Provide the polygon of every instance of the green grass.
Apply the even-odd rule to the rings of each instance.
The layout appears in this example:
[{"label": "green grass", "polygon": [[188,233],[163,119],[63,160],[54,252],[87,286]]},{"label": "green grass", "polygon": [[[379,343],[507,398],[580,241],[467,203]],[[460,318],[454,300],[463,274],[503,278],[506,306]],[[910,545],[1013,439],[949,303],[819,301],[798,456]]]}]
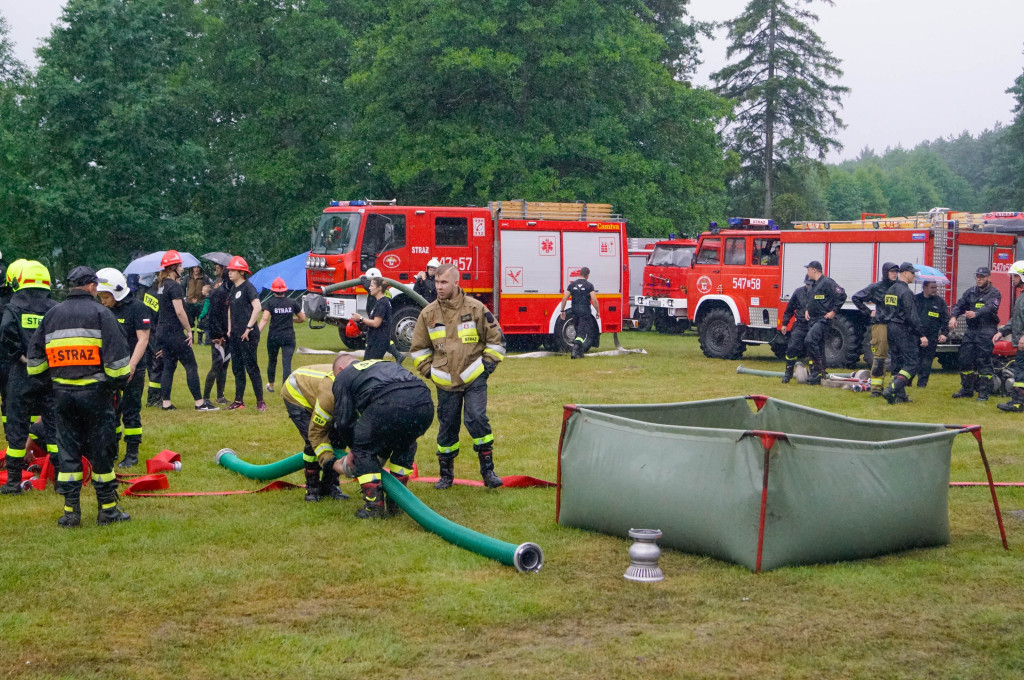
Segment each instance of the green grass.
[{"label": "green grass", "polygon": [[[553,489],[498,490],[458,487],[442,494],[423,484],[410,485],[418,496],[445,517],[503,540],[539,542],[547,558],[541,573],[524,574],[448,544],[404,517],[378,523],[355,520],[356,488],[348,502],[303,503],[301,489],[247,496],[123,500],[132,522],[100,529],[94,525],[95,499],[90,488],[83,495],[84,528],[67,532],[55,526],[62,502],[49,490],[0,500],[0,677],[77,678],[346,678],[350,677],[565,678],[1020,678],[1024,673],[1024,533],[1019,513],[1006,518],[1011,551],[1002,551],[987,489],[950,489],[951,544],[942,548],[918,550],[855,562],[779,569],[762,575],[711,559],[665,549],[661,562],[667,579],[653,586],[624,581],[629,540],[556,526]],[[704,359],[693,336],[622,335],[624,345],[647,348],[648,354],[569,361],[566,357],[507,360],[492,378],[489,395],[497,472],[554,479],[563,404],[664,402],[761,393],[851,416],[945,423],[980,423],[997,481],[1024,481],[1020,416],[1004,414],[989,404],[951,400],[956,376],[937,372],[926,390],[910,390],[916,403],[892,407],[863,395],[734,374],[737,363]],[[278,395],[268,395],[269,413],[258,414],[250,391],[245,412],[193,413],[180,368],[174,393],[179,412],[144,409],[144,459],[167,447],[182,454],[184,470],[170,474],[171,491],[253,489],[263,485],[218,468],[212,455],[226,445],[250,462],[273,462],[302,448]],[[961,435],[953,446],[953,480],[984,480],[975,440]],[[336,332],[301,330],[300,345],[336,350]],[[421,442],[420,473],[437,475],[433,427]],[[469,437],[464,435],[456,476],[477,478]],[[766,349],[752,349],[740,364],[782,370]],[[1005,514],[1024,506],[1024,489],[1002,489],[999,496]],[[296,355],[296,365],[324,362],[324,357]],[[210,363],[207,347],[198,351],[202,375]]]}]

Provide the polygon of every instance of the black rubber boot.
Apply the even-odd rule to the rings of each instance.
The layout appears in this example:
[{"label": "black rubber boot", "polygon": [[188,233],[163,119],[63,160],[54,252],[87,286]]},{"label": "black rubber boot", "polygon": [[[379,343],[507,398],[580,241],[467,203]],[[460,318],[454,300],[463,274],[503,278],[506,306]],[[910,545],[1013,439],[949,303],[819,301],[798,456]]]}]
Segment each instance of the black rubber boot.
[{"label": "black rubber boot", "polygon": [[333,460],[326,466],[322,470],[319,493],[321,498],[329,498],[335,500],[348,500],[349,496],[340,489],[340,476],[333,468]]},{"label": "black rubber boot", "polygon": [[[403,514],[403,509],[386,494],[384,500],[386,513],[389,517]],[[406,475],[399,476],[395,474],[395,477],[402,485],[407,487],[410,477]]]},{"label": "black rubber boot", "polygon": [[992,383],[991,376],[978,376],[977,383],[978,381],[978,394],[975,401],[983,402],[987,402],[991,393]]},{"label": "black rubber boot", "polygon": [[64,514],[57,521],[58,526],[65,528],[76,528],[80,526],[81,522],[81,514],[79,506],[72,506],[64,505]]},{"label": "black rubber boot", "polygon": [[440,479],[434,486],[435,489],[440,490],[448,489],[453,485],[454,477],[454,456],[440,455],[438,455],[440,474]]},{"label": "black rubber boot", "polygon": [[370,482],[361,485],[365,505],[355,512],[355,517],[362,519],[382,519],[387,518],[384,499],[384,494],[380,482]]},{"label": "black rubber boot", "polygon": [[957,392],[953,393],[952,398],[969,398],[974,396],[974,386],[976,375],[969,373],[960,373],[961,383],[961,388]]},{"label": "black rubber boot", "polygon": [[792,380],[796,362],[794,361],[786,360],[785,373],[783,377],[781,382],[784,384],[788,383]]},{"label": "black rubber boot", "polygon": [[320,471],[318,467],[310,468],[308,467],[304,470],[306,490],[304,500],[308,502],[316,502],[320,500]]},{"label": "black rubber boot", "polygon": [[911,401],[906,393],[905,388],[910,382],[904,375],[897,375],[889,386],[882,392],[882,396],[889,404],[902,403],[909,403]]},{"label": "black rubber boot", "polygon": [[494,473],[492,451],[486,451],[478,452],[478,456],[480,463],[480,469],[482,478],[487,488],[497,488],[503,485],[502,479]]},{"label": "black rubber boot", "polygon": [[97,525],[101,526],[111,524],[117,522],[123,522],[130,521],[130,515],[122,510],[116,504],[114,506],[100,509],[97,516]]},{"label": "black rubber boot", "polygon": [[23,493],[21,483],[24,464],[24,458],[7,456],[6,459],[7,481],[3,487],[0,487],[0,493],[7,495],[15,495]]},{"label": "black rubber boot", "polygon": [[139,445],[136,443],[126,443],[126,454],[124,459],[116,465],[117,467],[123,469],[132,467],[138,463]]},{"label": "black rubber boot", "polygon": [[809,371],[807,383],[809,385],[820,385],[823,374],[823,361],[817,358],[809,358]]},{"label": "black rubber boot", "polygon": [[1007,402],[998,404],[997,408],[1005,412],[1013,412],[1017,413],[1024,412],[1024,389],[1017,387],[1013,387],[1011,394],[1011,400]]}]

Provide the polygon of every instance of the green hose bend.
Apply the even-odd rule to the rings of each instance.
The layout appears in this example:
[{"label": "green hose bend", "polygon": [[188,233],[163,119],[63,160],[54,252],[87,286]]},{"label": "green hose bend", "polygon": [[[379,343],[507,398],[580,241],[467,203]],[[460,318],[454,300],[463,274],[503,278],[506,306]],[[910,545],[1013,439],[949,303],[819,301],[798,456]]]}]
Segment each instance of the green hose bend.
[{"label": "green hose bend", "polygon": [[[389,278],[381,278],[392,287],[397,288],[407,295],[422,309],[429,303],[411,288],[404,284]],[[328,285],[322,289],[323,294],[327,295],[336,291],[362,284],[362,279],[358,278]]]},{"label": "green hose bend", "polygon": [[238,457],[232,449],[225,448],[216,453],[215,460],[218,464],[227,469],[249,478],[262,481],[273,480],[303,469],[303,454],[300,452],[273,463],[258,465],[246,462]]}]

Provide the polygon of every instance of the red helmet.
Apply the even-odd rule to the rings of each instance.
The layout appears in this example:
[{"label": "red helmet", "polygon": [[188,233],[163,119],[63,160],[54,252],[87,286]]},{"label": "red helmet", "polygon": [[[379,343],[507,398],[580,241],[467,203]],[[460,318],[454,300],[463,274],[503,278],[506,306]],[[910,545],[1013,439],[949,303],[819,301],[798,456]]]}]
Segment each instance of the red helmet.
[{"label": "red helmet", "polygon": [[161,259],[160,266],[164,268],[182,263],[182,259],[178,251],[172,249],[165,252]]},{"label": "red helmet", "polygon": [[362,333],[357,322],[356,323],[355,319],[350,318],[345,328],[345,336],[349,338],[354,338],[359,337]]},{"label": "red helmet", "polygon": [[287,285],[281,277],[276,277],[271,285],[271,291],[276,292],[285,292],[288,290]]},{"label": "red helmet", "polygon": [[233,256],[227,267],[228,270],[232,270],[243,271],[247,273],[251,273],[248,265],[245,259],[240,256]]}]

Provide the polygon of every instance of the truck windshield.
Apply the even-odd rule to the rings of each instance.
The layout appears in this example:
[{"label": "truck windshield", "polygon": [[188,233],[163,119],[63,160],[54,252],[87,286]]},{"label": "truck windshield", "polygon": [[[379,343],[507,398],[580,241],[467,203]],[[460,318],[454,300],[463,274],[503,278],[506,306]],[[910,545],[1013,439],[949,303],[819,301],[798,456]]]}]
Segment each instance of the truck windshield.
[{"label": "truck windshield", "polygon": [[675,247],[667,246],[656,246],[653,251],[648,264],[655,266],[689,267],[696,247],[692,246]]},{"label": "truck windshield", "polygon": [[320,222],[312,237],[311,252],[315,254],[340,254],[352,251],[356,242],[359,230],[361,216],[357,213],[336,213],[322,214]]}]

